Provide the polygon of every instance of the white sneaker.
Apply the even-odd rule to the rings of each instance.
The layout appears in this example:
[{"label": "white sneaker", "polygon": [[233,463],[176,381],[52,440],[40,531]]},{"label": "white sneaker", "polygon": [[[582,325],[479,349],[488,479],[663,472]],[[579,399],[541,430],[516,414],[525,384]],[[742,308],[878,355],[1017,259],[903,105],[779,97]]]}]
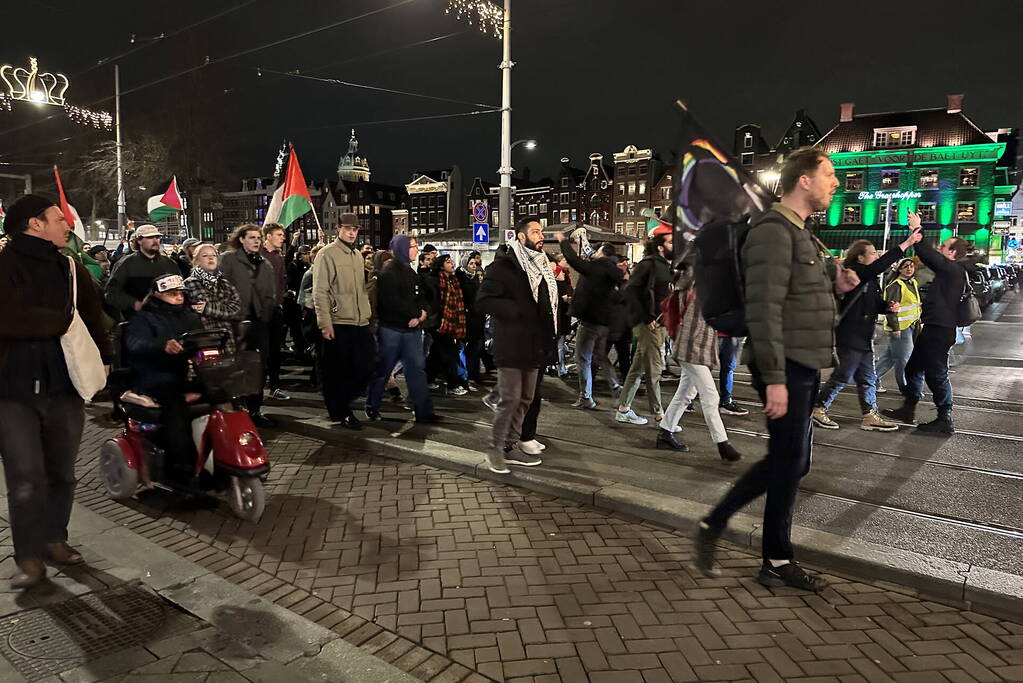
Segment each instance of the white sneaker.
[{"label": "white sneaker", "polygon": [[636,425],[645,425],[648,423],[648,419],[638,415],[631,409],[624,412],[620,410],[616,410],[616,414],[615,418],[618,423],[626,423]]},{"label": "white sneaker", "polygon": [[449,394],[455,396],[463,396],[469,393],[467,389],[461,386],[458,386],[454,388],[447,391]]},{"label": "white sneaker", "polygon": [[545,450],[546,446],[534,439],[527,441],[522,441],[518,444],[521,451],[529,455],[538,455]]}]

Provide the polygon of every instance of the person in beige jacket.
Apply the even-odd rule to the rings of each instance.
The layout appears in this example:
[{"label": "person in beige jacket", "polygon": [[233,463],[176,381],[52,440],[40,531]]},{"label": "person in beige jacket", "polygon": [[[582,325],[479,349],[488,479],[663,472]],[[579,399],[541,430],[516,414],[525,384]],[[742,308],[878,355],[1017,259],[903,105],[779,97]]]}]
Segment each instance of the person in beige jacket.
[{"label": "person in beige jacket", "polygon": [[321,249],[313,265],[313,279],[312,296],[318,326],[324,339],[321,363],[324,401],[331,420],[349,429],[358,430],[363,427],[352,411],[351,403],[365,391],[375,366],[376,344],[370,328],[371,307],[368,296],[364,260],[356,246],[359,224],[357,214],[343,213],[341,217],[336,240]]}]

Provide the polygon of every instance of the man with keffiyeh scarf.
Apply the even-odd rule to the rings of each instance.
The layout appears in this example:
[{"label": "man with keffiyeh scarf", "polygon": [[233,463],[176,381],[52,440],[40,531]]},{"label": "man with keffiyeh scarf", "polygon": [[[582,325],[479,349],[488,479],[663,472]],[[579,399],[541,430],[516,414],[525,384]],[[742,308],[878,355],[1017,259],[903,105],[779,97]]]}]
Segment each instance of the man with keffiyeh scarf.
[{"label": "man with keffiyeh scarf", "polygon": [[494,326],[494,356],[498,371],[499,402],[493,423],[491,448],[488,452],[488,465],[491,471],[501,474],[510,473],[506,464],[539,465],[542,459],[513,448],[520,439],[523,420],[534,398],[539,372],[553,361],[556,345],[558,300],[557,283],[549,261],[543,250],[543,227],[536,218],[526,217],[516,223],[516,239],[499,248],[493,262],[486,269],[477,299],[480,310],[491,315]]}]

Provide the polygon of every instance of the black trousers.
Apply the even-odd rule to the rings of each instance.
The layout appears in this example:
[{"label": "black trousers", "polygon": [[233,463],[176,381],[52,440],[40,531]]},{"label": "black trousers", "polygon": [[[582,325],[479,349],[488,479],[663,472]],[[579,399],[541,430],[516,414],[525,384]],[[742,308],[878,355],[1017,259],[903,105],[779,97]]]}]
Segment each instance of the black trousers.
[{"label": "black trousers", "polygon": [[608,353],[612,347],[616,350],[617,354],[616,362],[620,376],[623,382],[628,375],[631,364],[631,344],[632,342],[631,335],[627,335],[619,339],[608,341]]},{"label": "black trousers", "polygon": [[322,375],[321,380],[324,399],[328,414],[332,420],[339,421],[351,414],[350,404],[366,391],[369,382],[372,378],[376,365],[376,343],[369,326],[343,325],[334,324],[334,340],[323,340],[320,368]]},{"label": "black trousers", "polygon": [[282,359],[282,347],[286,333],[284,315],[281,308],[277,307],[267,325],[266,367],[268,376],[268,387],[272,391],[280,388],[280,370]]},{"label": "black trousers", "polygon": [[7,487],[9,519],[16,560],[45,559],[47,544],[67,540],[67,527],[71,513],[76,482],[74,469],[84,424],[83,400],[76,394],[38,395],[26,400],[0,400],[0,450]]},{"label": "black trousers", "polygon": [[925,381],[932,394],[933,400],[940,413],[950,414],[953,406],[953,396],[952,387],[948,377],[948,351],[955,343],[957,329],[926,324],[915,339],[913,350],[906,364],[905,375],[904,395],[910,402],[920,402],[923,392],[923,385]]},{"label": "black trousers", "polygon": [[522,424],[520,440],[525,441],[534,440],[536,436],[537,426],[541,405],[541,387],[545,373],[542,370],[537,373],[537,378],[532,401],[527,411]]},{"label": "black trousers", "polygon": [[269,322],[252,317],[248,330],[242,342],[242,346],[248,351],[258,351],[261,365],[261,377],[259,381],[259,391],[252,394],[246,398],[246,406],[251,414],[260,413],[263,400],[263,391],[265,387],[265,382],[269,343]]},{"label": "black trousers", "polygon": [[[763,556],[765,560],[793,559],[794,555],[790,540],[793,510],[799,482],[811,469],[812,429],[811,415],[820,384],[820,372],[786,359],[786,385],[788,392],[788,410],[782,418],[767,421],[769,435],[768,454],[743,474],[704,521],[713,529],[723,529],[734,514],[757,498],[766,493],[763,530]],[[766,401],[766,387],[756,367],[751,364],[752,382],[762,401]]]},{"label": "black trousers", "polygon": [[458,340],[433,332],[433,340],[430,357],[434,359],[435,365],[435,378],[444,380],[448,389],[453,389],[459,386],[468,385],[458,376],[459,352]]},{"label": "black trousers", "polygon": [[303,311],[295,299],[290,297],[285,300],[283,307],[283,314],[285,326],[290,333],[295,354],[300,358],[306,356],[308,352],[308,344],[303,333]]}]

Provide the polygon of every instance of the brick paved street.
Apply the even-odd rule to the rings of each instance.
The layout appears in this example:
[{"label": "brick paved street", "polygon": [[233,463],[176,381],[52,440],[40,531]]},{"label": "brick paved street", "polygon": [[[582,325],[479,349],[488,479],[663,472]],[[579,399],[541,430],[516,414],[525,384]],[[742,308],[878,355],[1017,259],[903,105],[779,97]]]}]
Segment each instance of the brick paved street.
[{"label": "brick paved street", "polygon": [[753,578],[760,559],[735,549],[724,553],[725,576],[710,581],[687,570],[691,541],[677,532],[601,510],[427,467],[373,456],[291,434],[272,435],[268,444],[273,465],[266,514],[257,526],[233,520],[226,508],[189,507],[160,492],[126,504],[106,500],[94,468],[98,447],[109,431],[89,422],[79,464],[79,502],[260,595],[307,617],[424,681],[608,682],[717,681],[1023,681],[1023,626],[921,599],[907,587],[864,583],[828,575],[834,586],[819,597],[762,588]]}]

